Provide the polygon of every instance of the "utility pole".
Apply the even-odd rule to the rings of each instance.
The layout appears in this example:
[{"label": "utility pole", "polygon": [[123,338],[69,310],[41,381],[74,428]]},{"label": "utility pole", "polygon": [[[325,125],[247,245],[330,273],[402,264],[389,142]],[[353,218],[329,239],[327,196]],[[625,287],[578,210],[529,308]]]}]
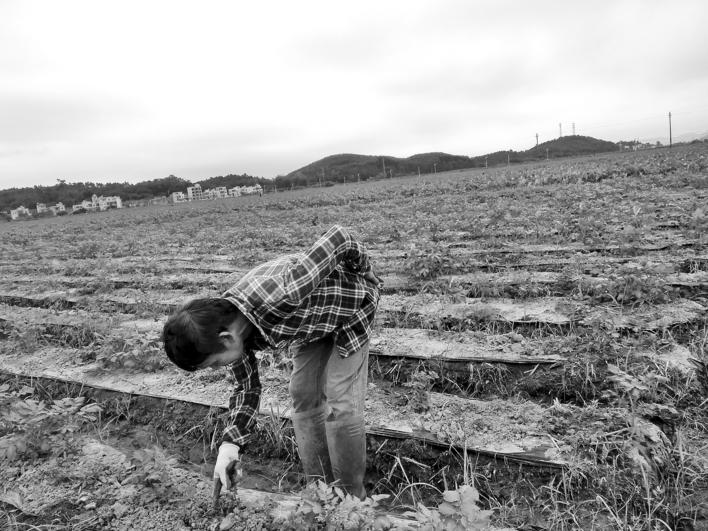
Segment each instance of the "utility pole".
[{"label": "utility pole", "polygon": [[671,116],[671,112],[668,113],[669,123],[669,147],[672,148],[672,129]]},{"label": "utility pole", "polygon": [[385,160],[382,156],[382,161],[383,169],[384,179],[386,176],[386,171]]},{"label": "utility pole", "polygon": [[575,132],[575,124],[573,121],[572,126],[572,134],[574,137],[576,133]]},{"label": "utility pole", "polygon": [[322,185],[324,180],[324,176],[325,170],[324,172],[324,167],[321,168],[322,172],[320,182],[320,188]]},{"label": "utility pole", "polygon": [[559,138],[562,137],[562,123],[559,123]]},{"label": "utility pole", "polygon": [[488,156],[485,155],[485,168],[488,168]]},{"label": "utility pole", "polygon": [[507,166],[511,165],[510,164],[510,152],[508,152],[507,155]]},{"label": "utility pole", "polygon": [[539,136],[538,133],[535,134],[536,138],[536,147],[538,147],[538,140]]},{"label": "utility pole", "polygon": [[546,160],[549,160],[549,150],[550,149],[546,148]]}]

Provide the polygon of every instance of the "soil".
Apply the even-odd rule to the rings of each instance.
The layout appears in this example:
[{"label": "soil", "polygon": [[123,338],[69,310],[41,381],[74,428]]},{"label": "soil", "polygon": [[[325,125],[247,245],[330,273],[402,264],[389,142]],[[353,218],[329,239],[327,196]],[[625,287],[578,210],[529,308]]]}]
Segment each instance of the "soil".
[{"label": "soil", "polygon": [[[500,520],[526,529],[701,529],[708,516],[705,396],[708,392],[706,258],[706,146],[695,146],[435,175],[435,179],[396,179],[266,195],[262,198],[116,211],[1,225],[0,378],[25,393],[60,404],[64,397],[84,396],[101,403],[101,419],[73,430],[61,425],[30,433],[24,445],[36,450],[0,461],[1,498],[0,525],[12,530],[53,525],[76,529],[213,528],[224,514],[210,514],[210,467],[231,383],[223,370],[186,375],[167,364],[158,336],[166,314],[190,297],[218,294],[250,267],[285,252],[301,251],[333,223],[347,224],[363,236],[378,273],[386,279],[370,355],[366,487],[372,492],[393,494],[395,505],[435,504],[442,490],[471,481],[480,487],[481,503]],[[262,421],[249,457],[240,500],[227,504],[249,519],[255,502],[263,515],[282,505],[247,501],[245,486],[276,491],[295,490],[302,484],[287,414],[287,353],[271,352],[262,355]],[[248,528],[248,521],[231,517],[234,528]],[[22,431],[21,420],[11,417],[11,430]],[[36,446],[50,434],[51,448]]]},{"label": "soil", "polygon": [[[544,461],[562,461],[567,456],[544,435],[543,424],[548,417],[547,408],[538,404],[503,400],[484,402],[408,388],[370,382],[367,396],[366,411],[367,426],[379,426],[404,435],[415,436],[484,452],[506,454],[510,457],[526,452],[534,456],[542,456]],[[126,392],[193,402],[204,405],[226,407],[232,388],[224,369],[193,374],[188,374],[173,368],[154,373],[121,370],[103,371],[94,363],[82,363],[79,349],[48,348],[29,354],[7,354],[0,358],[0,367],[28,375],[33,375],[85,382],[89,385]],[[289,379],[286,371],[273,367],[263,367],[261,371],[262,394],[260,412],[265,415],[288,416],[290,401],[287,389]],[[420,417],[427,410],[435,411],[435,418]]]},{"label": "soil", "polygon": [[[137,529],[168,531],[187,529],[218,529],[229,507],[241,503],[252,503],[263,495],[242,484],[235,495],[225,495],[218,510],[214,508],[211,496],[211,480],[194,471],[167,463],[165,457],[158,457],[159,479],[142,478],[140,474],[135,476],[136,466],[122,450],[87,436],[76,439],[77,452],[35,461],[30,464],[4,468],[0,475],[5,490],[0,500],[20,511],[22,520],[29,524],[33,522],[51,523],[55,525],[70,525],[72,529],[104,529],[126,531]],[[287,499],[287,496],[272,495],[271,500]]]}]

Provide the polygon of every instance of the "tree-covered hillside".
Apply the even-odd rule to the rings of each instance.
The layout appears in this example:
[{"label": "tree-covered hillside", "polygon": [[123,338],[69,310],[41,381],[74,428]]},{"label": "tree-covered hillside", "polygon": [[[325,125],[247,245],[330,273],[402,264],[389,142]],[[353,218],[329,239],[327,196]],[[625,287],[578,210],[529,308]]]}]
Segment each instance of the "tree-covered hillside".
[{"label": "tree-covered hillside", "polygon": [[563,137],[541,144],[525,151],[501,151],[474,157],[455,155],[439,152],[418,154],[405,158],[351,154],[339,154],[326,157],[283,176],[276,177],[275,181],[245,174],[213,177],[193,183],[172,175],[165,178],[135,183],[67,183],[60,179],[56,185],[0,190],[0,212],[23,205],[33,209],[38,202],[52,204],[61,201],[69,208],[94,194],[106,196],[118,195],[125,201],[163,196],[178,191],[185,191],[188,186],[198,183],[205,189],[221,186],[232,187],[260,184],[267,189],[275,185],[280,189],[338,183],[360,179],[365,180],[387,176],[410,175],[489,166],[538,160],[606,152],[617,150],[617,144],[589,137],[576,135]]},{"label": "tree-covered hillside", "polygon": [[481,156],[469,157],[438,152],[419,154],[406,158],[399,158],[388,156],[376,156],[352,154],[341,154],[326,157],[285,175],[276,178],[276,185],[280,188],[307,186],[322,183],[334,183],[346,180],[368,179],[385,176],[408,175],[420,173],[432,173],[459,169],[483,167],[545,159],[589,154],[616,151],[618,146],[614,143],[589,137],[574,135],[559,138],[539,145],[525,151],[500,151]]},{"label": "tree-covered hillside", "polygon": [[[174,192],[185,191],[187,187],[196,183],[172,175],[168,177],[135,183],[69,183],[59,179],[57,184],[52,186],[40,186],[0,190],[0,211],[6,211],[22,205],[28,208],[34,208],[38,202],[50,205],[59,202],[63,202],[67,208],[85,199],[89,199],[93,194],[107,196],[120,196],[123,201],[142,199],[147,199],[159,196],[166,196]],[[205,189],[221,186],[231,187],[270,183],[268,180],[244,174],[213,177],[197,182]]]}]

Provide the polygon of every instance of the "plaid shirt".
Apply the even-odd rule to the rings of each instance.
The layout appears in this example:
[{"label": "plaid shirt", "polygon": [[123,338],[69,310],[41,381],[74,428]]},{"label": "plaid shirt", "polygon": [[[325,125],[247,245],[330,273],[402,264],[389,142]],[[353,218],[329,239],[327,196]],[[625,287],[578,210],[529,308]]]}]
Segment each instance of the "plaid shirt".
[{"label": "plaid shirt", "polygon": [[[363,347],[368,340],[379,299],[379,288],[361,277],[371,269],[369,258],[363,246],[343,228],[335,225],[305,253],[285,256],[261,265],[253,269],[222,295],[239,309],[261,333],[271,346],[279,347],[294,343],[307,343],[334,333],[339,354],[346,357]],[[237,383],[229,402],[229,422],[223,433],[223,440],[241,445],[247,442],[254,426],[260,400],[261,386],[258,376],[257,363],[252,349],[247,349],[244,357],[230,366]]]}]

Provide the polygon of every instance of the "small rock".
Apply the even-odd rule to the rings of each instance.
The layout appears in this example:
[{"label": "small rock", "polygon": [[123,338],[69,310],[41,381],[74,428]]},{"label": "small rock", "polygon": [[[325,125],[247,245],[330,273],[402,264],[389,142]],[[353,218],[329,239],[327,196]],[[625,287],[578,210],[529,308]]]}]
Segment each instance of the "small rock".
[{"label": "small rock", "polygon": [[96,508],[97,506],[96,502],[92,502],[88,503],[83,507],[87,510],[92,510]]},{"label": "small rock", "polygon": [[116,502],[112,507],[113,512],[114,514],[117,518],[121,518],[128,510],[129,509],[126,505],[119,502]]},{"label": "small rock", "polygon": [[219,528],[220,531],[225,531],[230,529],[234,526],[235,522],[235,520],[233,514],[228,514],[221,522]]}]

